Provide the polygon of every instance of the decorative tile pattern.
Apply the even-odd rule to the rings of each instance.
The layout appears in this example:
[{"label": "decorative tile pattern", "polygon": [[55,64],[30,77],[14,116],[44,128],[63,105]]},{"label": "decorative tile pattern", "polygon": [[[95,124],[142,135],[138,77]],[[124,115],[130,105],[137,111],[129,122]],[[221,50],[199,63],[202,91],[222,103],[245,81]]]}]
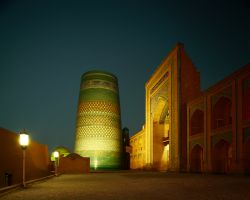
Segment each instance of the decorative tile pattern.
[{"label": "decorative tile pattern", "polygon": [[115,84],[115,83],[103,80],[89,80],[87,81],[86,81],[82,84],[81,89],[82,90],[83,90],[91,88],[101,88],[111,90],[115,92],[117,92],[118,91],[117,84]]},{"label": "decorative tile pattern", "polygon": [[76,124],[76,129],[75,152],[81,155],[81,156],[90,157],[90,166],[95,169],[116,168],[120,168],[121,152],[121,144],[122,140],[121,133],[121,124],[120,115],[119,98],[117,81],[115,77],[112,79],[111,75],[99,72],[94,72],[94,76],[89,71],[87,75],[83,75],[82,79]]},{"label": "decorative tile pattern", "polygon": [[160,79],[150,91],[151,95],[161,84],[162,83],[167,79],[169,72],[167,71]]},{"label": "decorative tile pattern", "polygon": [[118,141],[121,137],[116,133],[120,130],[118,128],[109,126],[99,125],[92,125],[90,126],[83,126],[77,127],[76,132],[77,130],[77,138],[105,138],[118,139]]},{"label": "decorative tile pattern", "polygon": [[88,102],[83,102],[79,104],[78,111],[79,114],[86,112],[91,112],[95,111],[104,112],[114,113],[118,115],[120,114],[119,104],[111,103],[113,102],[99,101],[86,101]]},{"label": "decorative tile pattern", "polygon": [[119,128],[120,126],[120,119],[116,116],[110,116],[101,114],[91,115],[85,115],[87,114],[79,116],[78,117],[76,126],[78,127],[87,126],[92,126],[93,124],[98,125],[108,126],[107,125],[107,124],[111,127]]}]

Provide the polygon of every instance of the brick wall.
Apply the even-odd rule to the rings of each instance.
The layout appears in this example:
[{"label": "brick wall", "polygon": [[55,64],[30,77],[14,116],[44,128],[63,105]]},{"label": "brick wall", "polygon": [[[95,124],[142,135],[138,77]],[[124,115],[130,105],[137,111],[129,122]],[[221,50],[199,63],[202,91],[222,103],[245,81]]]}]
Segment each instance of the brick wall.
[{"label": "brick wall", "polygon": [[182,170],[186,171],[187,159],[187,147],[186,143],[187,139],[187,103],[197,97],[201,94],[200,87],[200,75],[196,68],[189,57],[184,50],[183,46],[181,49],[180,47],[181,76],[181,129],[181,161],[180,166],[181,170]]},{"label": "brick wall", "polygon": [[[0,154],[0,187],[3,187],[9,185],[17,184],[22,182],[22,159],[23,157],[22,150],[19,144],[19,134],[15,133],[3,128],[0,128],[0,145],[1,149]],[[48,165],[49,161],[48,152],[48,148],[46,145],[40,144],[34,141],[30,140],[30,143],[26,151],[26,180],[30,180],[43,177],[49,175]],[[7,181],[5,177],[5,173],[12,174],[9,177],[9,183],[5,182]]]},{"label": "brick wall", "polygon": [[79,155],[75,153],[71,153],[65,157],[60,157],[58,171],[58,173],[66,173],[70,174],[85,173],[89,173],[90,169],[90,158],[88,157],[82,157]]}]

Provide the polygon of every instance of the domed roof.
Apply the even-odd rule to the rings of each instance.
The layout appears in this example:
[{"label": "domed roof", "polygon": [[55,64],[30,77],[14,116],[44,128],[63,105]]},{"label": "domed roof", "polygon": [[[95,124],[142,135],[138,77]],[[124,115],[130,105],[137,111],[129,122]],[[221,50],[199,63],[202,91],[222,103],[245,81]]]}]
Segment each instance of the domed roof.
[{"label": "domed roof", "polygon": [[61,156],[65,157],[70,154],[70,150],[67,148],[63,146],[59,146],[55,148],[54,149],[51,153],[51,157],[50,155],[51,159],[51,161],[55,161],[54,154],[52,154],[56,151],[59,152],[59,156]]},{"label": "domed roof", "polygon": [[75,153],[71,153],[69,154],[65,157],[72,159],[73,160],[78,158],[82,158],[79,154]]}]

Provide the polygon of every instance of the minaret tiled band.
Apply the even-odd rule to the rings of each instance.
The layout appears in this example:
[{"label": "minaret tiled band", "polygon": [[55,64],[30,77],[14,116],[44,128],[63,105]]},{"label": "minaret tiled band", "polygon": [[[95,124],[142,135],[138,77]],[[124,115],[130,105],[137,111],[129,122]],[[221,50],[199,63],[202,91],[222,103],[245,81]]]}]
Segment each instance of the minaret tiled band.
[{"label": "minaret tiled band", "polygon": [[76,128],[75,148],[75,152],[85,157],[90,157],[90,167],[93,169],[115,169],[120,168],[121,160],[121,127],[120,110],[119,97],[118,82],[116,77],[110,73],[99,71],[91,71],[82,75],[78,107],[77,115]]}]

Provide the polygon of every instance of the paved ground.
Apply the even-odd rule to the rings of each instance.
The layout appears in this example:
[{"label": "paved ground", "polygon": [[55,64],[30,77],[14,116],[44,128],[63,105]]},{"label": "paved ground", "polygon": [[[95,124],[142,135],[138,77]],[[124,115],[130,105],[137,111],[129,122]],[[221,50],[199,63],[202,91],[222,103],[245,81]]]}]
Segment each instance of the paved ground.
[{"label": "paved ground", "polygon": [[64,175],[47,180],[42,182],[30,184],[27,189],[18,189],[0,197],[0,200],[46,200],[50,199],[57,200],[81,199],[88,200],[162,200],[194,200],[213,199],[211,200],[221,199],[250,200],[250,177],[242,176],[207,175],[189,174],[161,173],[159,172],[115,172],[111,173],[94,173],[79,175]]}]

